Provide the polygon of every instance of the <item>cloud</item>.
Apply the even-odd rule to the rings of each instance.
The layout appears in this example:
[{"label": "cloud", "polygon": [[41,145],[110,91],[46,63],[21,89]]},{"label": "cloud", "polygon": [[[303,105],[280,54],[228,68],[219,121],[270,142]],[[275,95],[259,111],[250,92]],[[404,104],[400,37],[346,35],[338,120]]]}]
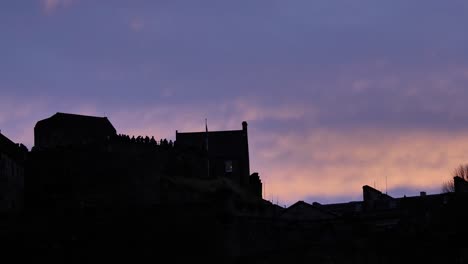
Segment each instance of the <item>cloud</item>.
[{"label": "cloud", "polygon": [[72,5],[72,3],[76,1],[77,0],[41,0],[41,3],[43,11],[48,15],[53,13],[59,9],[68,7]]},{"label": "cloud", "polygon": [[258,102],[254,104],[244,99],[239,99],[232,102],[203,105],[162,105],[155,107],[144,107],[114,112],[110,118],[119,132],[133,135],[152,136],[174,140],[176,129],[183,132],[190,131],[204,131],[204,117],[209,113],[209,130],[219,130],[240,129],[242,120],[248,120],[251,164],[251,172],[257,171],[266,185],[267,199],[277,199],[290,204],[298,200],[316,198],[319,202],[334,201],[338,199],[361,197],[362,185],[370,185],[397,197],[402,194],[402,190],[413,190],[406,195],[416,194],[420,191],[438,191],[442,183],[450,179],[451,170],[459,164],[468,160],[468,153],[464,152],[468,145],[468,131],[432,130],[409,128],[350,127],[346,129],[340,127],[292,129],[287,130],[262,125],[266,123],[281,123],[293,120],[302,120],[310,111],[302,106],[288,108],[284,105],[269,106]]},{"label": "cloud", "polygon": [[249,135],[251,144],[250,150],[253,154],[255,165],[267,186],[267,198],[278,197],[289,203],[312,196],[330,200],[330,197],[360,197],[363,185],[375,186],[382,191],[388,190],[389,195],[401,195],[401,188],[413,190],[413,194],[423,191],[430,191],[439,190],[443,182],[451,179],[451,172],[453,168],[462,163],[468,162],[468,154],[465,150],[468,146],[468,131],[458,132],[444,131],[435,132],[424,130],[387,130],[367,128],[361,128],[352,130],[320,129],[290,133],[286,135],[271,133]]},{"label": "cloud", "polygon": [[153,136],[158,139],[165,138],[175,140],[175,129],[183,132],[204,130],[204,118],[208,117],[209,130],[234,130],[241,129],[241,122],[246,119],[249,123],[249,135],[251,166],[251,172],[259,172],[266,189],[266,198],[290,204],[298,200],[308,200],[313,199],[319,202],[345,202],[362,197],[362,185],[370,185],[397,197],[404,192],[437,191],[442,183],[450,179],[452,169],[458,165],[467,161],[468,130],[429,130],[422,128],[403,128],[399,127],[387,128],[367,126],[352,127],[295,126],[286,129],[282,126],[289,122],[305,122],[311,116],[319,116],[320,112],[309,106],[284,104],[271,105],[261,100],[238,98],[228,102],[220,102],[181,104],[159,104],[155,106],[122,106],[111,108],[102,107],[93,102],[84,103],[67,101],[59,101],[55,98],[41,98],[31,101],[2,97],[0,104],[0,125],[3,133],[16,142],[23,142],[30,148],[33,144],[33,129],[36,122],[57,112],[65,112],[108,117],[119,133],[132,135]]},{"label": "cloud", "polygon": [[[468,130],[468,68],[466,46],[468,38],[463,25],[467,24],[466,3],[430,0],[412,2],[400,1],[384,4],[369,0],[344,4],[328,1],[274,1],[270,3],[240,1],[211,5],[173,1],[162,4],[157,1],[132,1],[114,0],[111,5],[105,1],[86,1],[88,6],[100,12],[88,12],[85,20],[79,20],[79,14],[58,18],[60,23],[42,23],[34,18],[22,20],[23,4],[15,4],[1,10],[9,22],[1,45],[6,52],[1,63],[0,128],[15,140],[32,145],[34,123],[59,111],[102,116],[107,115],[121,133],[174,139],[176,131],[203,131],[205,117],[210,130],[240,129],[242,120],[248,120],[252,170],[258,170],[267,185],[267,193],[290,202],[304,197],[322,197],[326,200],[360,196],[362,184],[376,185],[382,189],[384,176],[388,178],[389,191],[399,190],[408,185],[415,190],[437,186],[439,177],[443,181],[453,165],[467,159],[455,141],[466,142],[463,132]],[[37,0],[44,15],[57,14],[76,4],[79,0]],[[135,41],[135,32],[142,32],[150,28],[158,34],[148,34],[140,41]],[[33,98],[41,94],[52,95],[56,98]],[[125,30],[113,30],[120,24]],[[18,98],[6,98],[6,93]]]},{"label": "cloud", "polygon": [[244,120],[260,121],[267,120],[295,120],[303,118],[307,112],[311,113],[310,105],[308,108],[304,106],[299,103],[293,106],[289,105],[281,104],[277,104],[269,105],[259,100],[241,98],[236,100],[232,103],[228,103],[225,107],[229,107],[237,113],[232,113],[235,115]]},{"label": "cloud", "polygon": [[135,32],[139,32],[143,29],[145,25],[144,21],[140,18],[139,17],[135,17],[130,21],[130,25],[129,25],[131,30]]},{"label": "cloud", "polygon": [[30,148],[33,146],[33,129],[36,122],[42,117],[41,115],[47,107],[47,103],[39,98],[34,101],[29,101],[21,100],[18,98],[6,96],[2,96],[0,100],[0,125],[1,133],[3,134],[15,142],[24,144]]},{"label": "cloud", "polygon": [[2,134],[3,134],[15,142],[24,144],[29,148],[33,147],[34,143],[34,127],[37,121],[47,118],[58,112],[74,113],[78,114],[100,116],[104,116],[104,112],[99,113],[99,108],[92,103],[83,104],[79,103],[59,100],[57,98],[42,96],[43,97],[38,97],[33,100],[29,98],[22,98],[2,95],[0,101],[0,127]]}]

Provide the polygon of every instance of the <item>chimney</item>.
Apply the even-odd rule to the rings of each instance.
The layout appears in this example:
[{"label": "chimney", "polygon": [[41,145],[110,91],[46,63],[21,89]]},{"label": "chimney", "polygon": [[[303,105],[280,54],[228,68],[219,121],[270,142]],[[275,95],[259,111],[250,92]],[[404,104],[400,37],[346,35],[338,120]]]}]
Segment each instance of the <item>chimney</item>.
[{"label": "chimney", "polygon": [[243,131],[247,131],[247,123],[248,122],[244,121],[242,123],[242,129]]}]

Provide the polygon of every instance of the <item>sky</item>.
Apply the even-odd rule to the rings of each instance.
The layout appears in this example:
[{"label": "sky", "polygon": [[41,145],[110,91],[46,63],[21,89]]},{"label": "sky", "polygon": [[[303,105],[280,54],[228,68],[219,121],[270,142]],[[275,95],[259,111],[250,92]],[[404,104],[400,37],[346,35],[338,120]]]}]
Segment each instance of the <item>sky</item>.
[{"label": "sky", "polygon": [[108,117],[119,133],[175,139],[175,131],[204,131],[206,117],[209,130],[238,130],[243,120],[248,122],[251,172],[258,172],[264,184],[264,199],[286,206],[298,201],[332,203],[362,200],[362,186],[370,185],[394,197],[415,196],[424,190],[429,194],[440,193],[442,184],[450,180],[455,167],[468,161],[468,40],[468,0],[395,0],[391,1],[375,0],[247,0],[231,1],[209,0],[192,1],[166,0],[0,0],[0,128],[2,134],[31,148],[34,144],[33,131],[36,122],[60,112]]}]

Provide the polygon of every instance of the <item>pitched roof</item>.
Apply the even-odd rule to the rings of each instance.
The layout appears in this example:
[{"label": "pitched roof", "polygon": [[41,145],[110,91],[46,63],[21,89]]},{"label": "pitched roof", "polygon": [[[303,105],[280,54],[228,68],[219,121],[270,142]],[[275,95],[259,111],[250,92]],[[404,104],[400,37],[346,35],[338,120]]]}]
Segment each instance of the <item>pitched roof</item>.
[{"label": "pitched roof", "polygon": [[111,130],[115,133],[117,132],[111,122],[106,117],[102,117],[90,116],[74,114],[57,112],[57,113],[50,117],[37,122],[36,127],[39,127],[45,124],[52,124],[53,126],[66,127],[83,127],[102,128]]},{"label": "pitched roof", "polygon": [[303,201],[299,201],[294,204],[290,206],[282,212],[281,217],[286,218],[298,219],[309,220],[320,220],[331,219],[335,218],[339,215],[324,208],[323,207],[309,204]]},{"label": "pitched roof", "polygon": [[27,152],[27,148],[21,144],[17,144],[12,141],[8,138],[2,134],[0,132],[0,150],[5,154],[11,157],[11,158],[18,159],[20,158],[22,152]]}]

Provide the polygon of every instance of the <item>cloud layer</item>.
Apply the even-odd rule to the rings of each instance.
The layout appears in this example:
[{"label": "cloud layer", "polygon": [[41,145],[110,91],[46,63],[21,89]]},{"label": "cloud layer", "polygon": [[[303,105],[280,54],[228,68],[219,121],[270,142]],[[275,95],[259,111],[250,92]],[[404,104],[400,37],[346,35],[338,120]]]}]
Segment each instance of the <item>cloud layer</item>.
[{"label": "cloud layer", "polygon": [[468,22],[467,1],[399,0],[385,3],[368,0],[347,2],[313,1],[246,1],[224,2],[209,0],[193,3],[186,1],[136,1],[116,0],[111,2],[83,0],[39,0],[30,4],[19,1],[0,2],[1,33],[0,55],[0,129],[8,136],[31,147],[34,123],[59,111],[108,116],[121,133],[153,135],[159,138],[174,138],[175,130],[186,131],[203,130],[206,117],[210,130],[239,129],[243,120],[249,121],[252,169],[259,172],[266,183],[267,197],[289,202],[300,199],[332,201],[359,198],[362,184],[375,185],[381,190],[387,177],[388,193],[398,195],[413,190],[416,194],[421,190],[437,191],[440,184],[448,179],[452,167],[467,160],[463,152],[468,115],[468,38],[465,27]]}]

